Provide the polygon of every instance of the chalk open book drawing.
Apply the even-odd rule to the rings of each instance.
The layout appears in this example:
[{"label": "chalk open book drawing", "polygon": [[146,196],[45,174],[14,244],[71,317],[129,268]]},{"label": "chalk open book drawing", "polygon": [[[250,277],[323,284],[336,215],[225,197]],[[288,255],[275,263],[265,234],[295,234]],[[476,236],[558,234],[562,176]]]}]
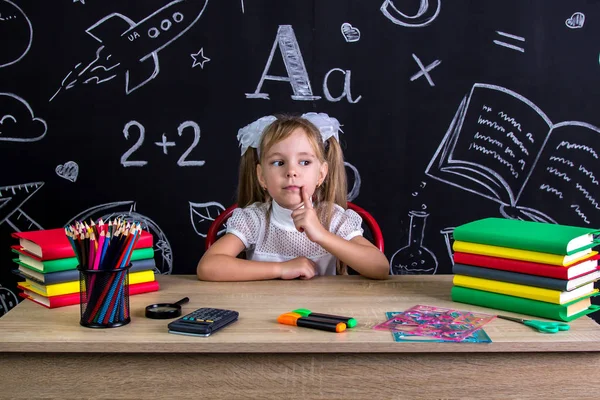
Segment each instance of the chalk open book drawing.
[{"label": "chalk open book drawing", "polygon": [[531,101],[519,94],[504,87],[487,84],[476,83],[468,96],[463,98],[445,136],[426,169],[426,174],[438,180],[484,197],[500,204],[500,213],[508,218],[584,226],[594,226],[600,223],[600,207],[597,197],[600,192],[600,129],[588,123],[577,121],[554,123]]}]

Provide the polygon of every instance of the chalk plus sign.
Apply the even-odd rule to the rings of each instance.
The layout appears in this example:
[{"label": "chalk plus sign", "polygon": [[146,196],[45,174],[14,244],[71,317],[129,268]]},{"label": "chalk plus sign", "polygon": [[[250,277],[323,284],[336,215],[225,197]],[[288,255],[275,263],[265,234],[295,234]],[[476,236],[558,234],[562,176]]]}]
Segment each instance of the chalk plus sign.
[{"label": "chalk plus sign", "polygon": [[176,145],[175,142],[167,142],[166,136],[163,132],[162,137],[162,142],[155,142],[156,145],[159,146],[163,147],[163,153],[166,154],[167,154],[167,147],[174,146]]}]

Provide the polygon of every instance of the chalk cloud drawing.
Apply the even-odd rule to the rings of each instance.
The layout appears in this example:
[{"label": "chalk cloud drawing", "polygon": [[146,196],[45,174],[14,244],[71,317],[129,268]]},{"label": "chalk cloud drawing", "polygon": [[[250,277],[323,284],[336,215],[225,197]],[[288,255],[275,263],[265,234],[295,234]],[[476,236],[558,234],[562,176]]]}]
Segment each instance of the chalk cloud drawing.
[{"label": "chalk cloud drawing", "polygon": [[[312,89],[301,51],[294,32],[291,25],[281,25],[278,29],[271,51],[260,80],[254,93],[246,93],[246,98],[261,99],[269,99],[269,94],[261,92],[262,86],[265,80],[289,82],[293,91],[292,99],[308,101],[320,99],[322,97],[313,95]],[[268,72],[270,70],[274,55],[277,48],[280,50],[288,76],[283,76],[269,75]]]},{"label": "chalk cloud drawing", "polygon": [[[0,0],[0,38],[4,38],[0,42],[0,68],[11,65],[21,60],[28,52],[32,43],[33,33],[33,29],[30,21],[24,12],[14,2],[7,0]],[[6,40],[5,38],[11,38],[11,40]]]},{"label": "chalk cloud drawing", "polygon": [[572,121],[553,123],[533,102],[519,94],[504,87],[488,84],[475,83],[468,96],[464,97],[441,143],[424,172],[432,178],[499,203],[502,216],[509,218],[581,226],[600,226],[600,128],[584,122]]},{"label": "chalk cloud drawing", "polygon": [[422,211],[410,211],[408,214],[410,218],[408,241],[407,245],[401,248],[394,253],[390,261],[390,275],[434,274],[436,274],[438,263],[436,255],[423,245],[427,217],[430,215]]},{"label": "chalk cloud drawing", "polygon": [[[511,49],[523,53],[525,52],[524,48],[498,40],[493,40],[493,43],[497,45]],[[507,38],[522,42],[525,42],[525,38],[515,35],[507,33],[500,31],[496,31],[497,34],[506,38]],[[507,39],[502,39],[505,40]]]},{"label": "chalk cloud drawing", "polygon": [[427,26],[433,22],[440,12],[441,8],[441,0],[434,0],[430,2],[429,0],[420,0],[419,7],[417,11],[414,15],[410,15],[401,11],[396,5],[396,3],[401,3],[401,1],[385,0],[380,9],[385,17],[395,24],[406,27],[423,27]]},{"label": "chalk cloud drawing", "polygon": [[33,142],[41,140],[47,134],[47,123],[42,119],[36,118],[32,109],[28,103],[23,98],[11,93],[0,93],[0,141],[23,142]]},{"label": "chalk cloud drawing", "polygon": [[77,163],[73,161],[69,161],[65,163],[58,165],[55,169],[56,174],[60,177],[70,181],[74,183],[77,179],[79,171],[79,167]]},{"label": "chalk cloud drawing", "polygon": [[583,27],[585,22],[585,16],[583,13],[579,12],[575,12],[572,16],[565,21],[565,24],[568,28],[573,29],[579,29]]},{"label": "chalk cloud drawing", "polygon": [[196,67],[198,65],[203,69],[205,63],[210,61],[210,58],[205,57],[203,53],[203,48],[201,48],[198,53],[192,53],[191,56],[194,61],[193,60],[192,68]]},{"label": "chalk cloud drawing", "polygon": [[0,285],[0,317],[4,315],[18,304],[18,297],[11,290]]},{"label": "chalk cloud drawing", "polygon": [[14,231],[18,232],[39,229],[44,229],[23,210],[23,206],[44,184],[44,182],[33,182],[23,184],[0,187],[0,224],[7,223]]},{"label": "chalk cloud drawing", "polygon": [[353,165],[348,162],[344,162],[345,167],[351,170],[353,174],[347,174],[349,182],[352,180],[352,186],[348,194],[347,200],[351,202],[358,197],[360,192],[361,180],[360,174],[357,168]]},{"label": "chalk cloud drawing", "polygon": [[[217,202],[211,201],[212,202],[198,203],[189,202],[190,215],[191,223],[196,233],[201,237],[206,238],[209,228],[212,223],[225,208],[223,205]],[[222,235],[226,230],[224,226],[216,235]]]},{"label": "chalk cloud drawing", "polygon": [[174,0],[137,23],[128,17],[118,13],[109,14],[87,29],[87,33],[103,45],[96,50],[96,58],[86,66],[79,62],[67,75],[62,81],[61,86],[48,101],[52,101],[63,89],[68,90],[74,87],[78,83],[92,83],[101,84],[114,78],[121,70],[125,70],[125,93],[129,94],[143,86],[159,74],[159,52],[180,37],[196,23],[205,10],[208,0]]},{"label": "chalk cloud drawing", "polygon": [[359,29],[355,27],[352,26],[352,24],[346,22],[341,25],[341,32],[346,42],[356,42],[360,40],[361,34]]},{"label": "chalk cloud drawing", "polygon": [[431,70],[441,64],[441,60],[436,60],[425,68],[423,64],[419,58],[414,54],[411,55],[419,67],[420,71],[412,76],[411,75],[410,81],[413,81],[422,76],[425,76],[430,86],[435,86],[435,85],[429,73]]},{"label": "chalk cloud drawing", "polygon": [[90,218],[96,220],[101,218],[105,221],[111,219],[119,217],[130,222],[136,221],[140,222],[143,229],[152,233],[154,237],[154,256],[156,264],[155,272],[166,275],[171,274],[173,265],[172,249],[170,243],[160,227],[150,218],[140,213],[136,212],[136,205],[135,201],[122,201],[118,202],[107,203],[95,206],[80,213],[65,223],[65,225],[72,224],[76,220],[89,220]]}]

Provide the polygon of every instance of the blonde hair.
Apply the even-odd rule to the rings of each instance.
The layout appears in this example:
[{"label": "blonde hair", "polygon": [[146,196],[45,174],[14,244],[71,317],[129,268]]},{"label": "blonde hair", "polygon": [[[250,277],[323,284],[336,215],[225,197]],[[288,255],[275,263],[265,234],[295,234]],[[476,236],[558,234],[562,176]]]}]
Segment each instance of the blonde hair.
[{"label": "blonde hair", "polygon": [[[298,128],[304,131],[315,152],[316,156],[321,163],[326,162],[328,166],[328,172],[321,185],[316,188],[313,197],[313,202],[319,218],[323,225],[328,229],[330,225],[335,203],[347,210],[347,180],[342,150],[338,141],[333,136],[323,143],[321,134],[317,127],[305,118],[286,115],[278,115],[276,120],[269,125],[262,134],[258,150],[250,146],[241,157],[239,175],[237,203],[239,207],[246,207],[256,202],[262,203],[271,201],[267,191],[263,190],[258,180],[257,173],[257,166],[273,145],[287,138]],[[337,274],[347,274],[347,267],[341,264],[338,259]]]}]

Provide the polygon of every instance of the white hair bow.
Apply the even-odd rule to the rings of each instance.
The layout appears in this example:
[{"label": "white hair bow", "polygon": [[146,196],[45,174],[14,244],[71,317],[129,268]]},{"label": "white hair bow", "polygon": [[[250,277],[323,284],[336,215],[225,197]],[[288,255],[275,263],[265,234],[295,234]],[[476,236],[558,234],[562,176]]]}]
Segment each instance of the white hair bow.
[{"label": "white hair bow", "polygon": [[265,129],[273,122],[278,118],[271,115],[269,116],[265,116],[240,129],[239,129],[237,137],[241,148],[241,155],[243,155],[249,147],[252,147],[258,149],[262,135]]},{"label": "white hair bow", "polygon": [[[262,117],[248,125],[240,129],[237,136],[241,149],[242,156],[250,146],[251,147],[258,149],[262,135],[266,128],[273,122],[277,120],[275,116],[270,115]],[[325,113],[320,113],[310,112],[302,115],[301,117],[306,119],[318,128],[324,142],[333,136],[339,141],[338,131],[341,131],[339,122],[336,118],[330,117]]]},{"label": "white hair bow", "polygon": [[309,113],[304,113],[301,117],[306,119],[318,128],[320,132],[324,142],[333,136],[339,143],[339,139],[338,130],[343,132],[340,128],[340,124],[338,120],[334,117],[330,117],[325,113],[319,113],[311,112]]}]

